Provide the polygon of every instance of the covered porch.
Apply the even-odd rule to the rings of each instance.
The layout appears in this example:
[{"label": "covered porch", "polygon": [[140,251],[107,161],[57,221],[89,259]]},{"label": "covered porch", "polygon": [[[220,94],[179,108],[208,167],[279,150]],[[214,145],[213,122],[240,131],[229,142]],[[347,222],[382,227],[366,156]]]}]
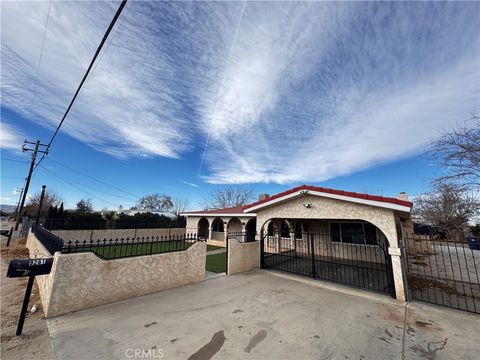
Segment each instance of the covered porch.
[{"label": "covered porch", "polygon": [[215,210],[183,214],[187,216],[187,231],[197,234],[200,237],[206,239],[208,244],[225,247],[227,238],[237,238],[240,242],[254,241],[257,227],[255,214],[246,214],[238,212],[240,209],[234,208],[229,209]]}]

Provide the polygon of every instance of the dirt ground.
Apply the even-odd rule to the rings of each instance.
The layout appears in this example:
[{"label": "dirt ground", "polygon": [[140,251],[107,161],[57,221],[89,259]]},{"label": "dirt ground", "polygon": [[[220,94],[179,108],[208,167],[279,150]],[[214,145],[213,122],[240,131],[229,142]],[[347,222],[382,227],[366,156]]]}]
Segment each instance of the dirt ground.
[{"label": "dirt ground", "polygon": [[2,236],[1,245],[1,268],[0,285],[1,291],[1,360],[16,359],[56,359],[53,350],[39,295],[37,284],[35,282],[29,304],[29,311],[35,303],[38,309],[35,313],[28,312],[25,321],[22,336],[15,335],[18,320],[28,278],[6,278],[8,264],[11,259],[15,259],[28,258],[28,251],[19,239],[12,239],[9,248],[5,247],[6,239]]}]

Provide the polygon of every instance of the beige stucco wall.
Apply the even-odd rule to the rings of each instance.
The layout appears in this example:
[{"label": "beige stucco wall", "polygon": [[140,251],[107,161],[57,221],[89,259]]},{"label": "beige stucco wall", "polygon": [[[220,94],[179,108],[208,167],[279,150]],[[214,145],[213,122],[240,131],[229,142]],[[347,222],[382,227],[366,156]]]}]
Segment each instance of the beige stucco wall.
[{"label": "beige stucco wall", "polygon": [[228,242],[228,267],[227,274],[231,275],[252,270],[255,269],[260,268],[260,242],[256,241],[254,242],[242,243],[235,239],[230,239]]},{"label": "beige stucco wall", "polygon": [[[398,241],[395,220],[396,215],[393,210],[339,200],[322,197],[306,194],[256,211],[257,217],[257,231],[260,235],[263,225],[270,219],[276,218],[285,219],[329,219],[362,220],[367,221],[373,224],[382,231],[388,241],[389,247],[388,251],[391,256],[396,296],[401,301],[405,301],[405,288],[400,257],[400,250],[398,246]],[[305,202],[312,205],[308,208],[304,206]]]},{"label": "beige stucco wall", "polygon": [[[398,247],[395,223],[394,211],[387,209],[366,205],[310,195],[307,194],[275,205],[270,207],[257,210],[257,232],[261,234],[261,228],[264,223],[271,218],[300,219],[332,219],[361,220],[368,221],[378,227],[385,235],[389,241],[389,246]],[[310,209],[302,205],[306,203],[311,203]]]},{"label": "beige stucco wall", "polygon": [[[46,318],[139,296],[202,281],[205,276],[206,243],[198,242],[185,251],[126,258],[106,261],[99,258],[92,253],[62,254],[58,251],[54,256],[54,263],[50,274],[36,278],[40,288],[41,298]],[[29,238],[28,247],[32,258],[36,250],[41,246],[32,233]]]},{"label": "beige stucco wall", "polygon": [[[49,307],[50,297],[53,281],[54,265],[50,274],[46,275],[36,276],[35,279],[37,283],[39,289],[39,293],[42,304],[44,311]],[[37,240],[35,236],[30,229],[27,238],[26,246],[29,251],[29,258],[50,258],[54,256]]]},{"label": "beige stucco wall", "polygon": [[146,237],[169,236],[185,235],[187,229],[183,228],[155,228],[153,229],[118,229],[96,230],[53,230],[50,232],[66,241],[74,241],[78,240],[80,241],[94,239],[92,240],[102,239],[115,239],[139,237]]}]

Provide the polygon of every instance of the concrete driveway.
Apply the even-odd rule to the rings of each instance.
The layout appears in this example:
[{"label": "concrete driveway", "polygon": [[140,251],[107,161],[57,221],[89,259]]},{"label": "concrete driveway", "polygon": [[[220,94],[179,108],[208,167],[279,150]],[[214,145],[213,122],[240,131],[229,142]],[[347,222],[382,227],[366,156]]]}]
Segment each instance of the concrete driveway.
[{"label": "concrete driveway", "polygon": [[480,316],[418,303],[403,305],[383,296],[330,285],[317,281],[306,280],[266,271],[258,270],[238,275],[218,277],[196,284],[50,319],[48,325],[58,359],[211,359],[432,359],[477,359],[479,351]]}]

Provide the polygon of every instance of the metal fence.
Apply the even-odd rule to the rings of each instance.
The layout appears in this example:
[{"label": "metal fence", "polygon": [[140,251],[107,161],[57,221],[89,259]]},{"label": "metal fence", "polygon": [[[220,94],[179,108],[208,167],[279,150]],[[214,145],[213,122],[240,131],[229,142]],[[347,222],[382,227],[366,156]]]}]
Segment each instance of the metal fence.
[{"label": "metal fence", "polygon": [[64,245],[63,240],[60,238],[54,235],[40,226],[36,224],[32,224],[32,232],[44,247],[53,255],[56,251],[61,251]]},{"label": "metal fence", "polygon": [[251,231],[253,232],[241,231],[243,232],[228,232],[227,235],[227,239],[235,239],[242,243],[249,242],[254,242],[255,240],[256,232]]},{"label": "metal fence", "polygon": [[427,237],[413,237],[404,239],[406,259],[409,296],[412,299],[445,306],[476,313],[480,313],[480,250],[470,250],[467,242],[455,242],[444,240],[432,240]]},{"label": "metal fence", "polygon": [[196,242],[204,242],[205,238],[197,237],[195,233],[175,236],[166,236],[106,239],[100,240],[67,241],[61,253],[92,252],[101,258],[106,260],[138,256],[159,254],[186,250]]},{"label": "metal fence", "polygon": [[377,241],[373,244],[348,243],[337,241],[334,235],[326,232],[307,232],[291,234],[287,237],[280,233],[274,232],[262,235],[261,253],[261,260],[262,268],[279,270],[343,284],[386,293],[395,296],[390,256],[387,254],[385,242]]}]

